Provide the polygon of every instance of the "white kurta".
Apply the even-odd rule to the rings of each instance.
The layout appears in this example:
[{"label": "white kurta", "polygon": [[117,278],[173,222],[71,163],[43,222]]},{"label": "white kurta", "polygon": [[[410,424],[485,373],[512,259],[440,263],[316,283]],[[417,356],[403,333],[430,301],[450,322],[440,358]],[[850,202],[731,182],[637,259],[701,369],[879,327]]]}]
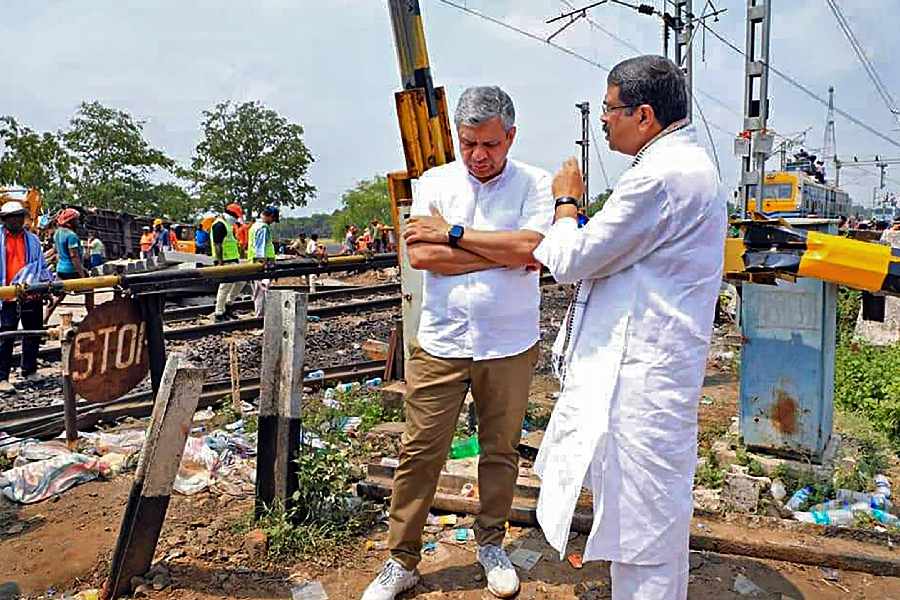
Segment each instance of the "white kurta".
[{"label": "white kurta", "polygon": [[[577,499],[583,483],[594,492],[594,521],[583,558],[649,565],[670,562],[686,551],[692,507],[691,489],[697,454],[697,412],[722,269],[726,226],[726,197],[707,152],[696,143],[693,131],[688,127],[658,138],[641,152],[632,167],[622,175],[605,207],[580,231],[573,219],[560,219],[533,254],[562,284],[581,281],[575,302],[562,391],[545,434],[534,469],[543,478],[537,515],[548,542],[563,556]],[[566,336],[565,323],[556,350]]]}]

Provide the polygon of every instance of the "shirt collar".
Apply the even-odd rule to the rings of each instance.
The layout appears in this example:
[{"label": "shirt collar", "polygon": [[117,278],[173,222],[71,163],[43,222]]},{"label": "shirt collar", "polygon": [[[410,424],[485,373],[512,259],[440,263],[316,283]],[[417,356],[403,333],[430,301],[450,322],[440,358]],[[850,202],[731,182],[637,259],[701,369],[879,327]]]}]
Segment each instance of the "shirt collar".
[{"label": "shirt collar", "polygon": [[504,182],[510,175],[513,170],[511,164],[512,162],[508,157],[501,172],[486,182],[482,182],[474,176],[466,169],[466,173],[472,183],[481,186],[496,185]]},{"label": "shirt collar", "polygon": [[691,123],[686,119],[682,119],[672,123],[647,142],[635,156],[631,166],[633,167],[638,165],[643,159],[648,150],[658,141],[667,136],[688,126]]}]

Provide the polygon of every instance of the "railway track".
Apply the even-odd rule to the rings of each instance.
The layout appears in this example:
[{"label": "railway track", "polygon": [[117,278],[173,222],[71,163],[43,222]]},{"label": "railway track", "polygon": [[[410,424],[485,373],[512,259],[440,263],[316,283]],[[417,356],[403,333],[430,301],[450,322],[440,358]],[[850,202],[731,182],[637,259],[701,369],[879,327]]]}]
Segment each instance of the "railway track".
[{"label": "railway track", "polygon": [[[64,430],[63,405],[54,405],[14,410],[0,413],[0,430],[14,436],[44,438],[56,436]],[[82,402],[76,407],[78,429],[91,428],[102,422],[111,422],[124,417],[142,418],[150,415],[153,407],[153,394],[150,390],[127,395],[109,402],[92,404]],[[328,383],[356,381],[379,376],[384,372],[385,361],[366,361],[344,365],[305,369],[305,375],[320,370],[324,372],[324,376],[316,379],[305,379],[304,386],[318,387]],[[204,384],[198,405],[198,409],[214,406],[231,393],[231,384],[229,379],[218,379]],[[260,385],[259,376],[241,380],[241,399],[258,398]]]}]

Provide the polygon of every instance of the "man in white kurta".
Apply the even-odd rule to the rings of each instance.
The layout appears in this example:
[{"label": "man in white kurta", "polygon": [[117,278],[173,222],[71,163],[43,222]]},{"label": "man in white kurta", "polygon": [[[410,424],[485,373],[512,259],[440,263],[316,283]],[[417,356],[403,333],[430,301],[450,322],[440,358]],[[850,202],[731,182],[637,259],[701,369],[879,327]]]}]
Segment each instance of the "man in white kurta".
[{"label": "man in white kurta", "polygon": [[604,208],[579,230],[574,207],[565,198],[581,196],[581,176],[573,160],[566,164],[554,180],[555,223],[533,254],[562,283],[576,283],[576,295],[554,349],[562,383],[562,388],[534,468],[543,479],[537,516],[549,543],[563,555],[577,499],[583,484],[594,492],[594,520],[583,559],[611,561],[613,599],[672,600],[687,598],[688,544],[692,504],[691,490],[697,455],[697,411],[722,269],[727,206],[714,165],[686,122],[687,99],[683,75],[673,63],[661,57],[645,56],[625,61],[610,72],[603,119],[611,149],[636,156],[632,166],[622,175]]}]

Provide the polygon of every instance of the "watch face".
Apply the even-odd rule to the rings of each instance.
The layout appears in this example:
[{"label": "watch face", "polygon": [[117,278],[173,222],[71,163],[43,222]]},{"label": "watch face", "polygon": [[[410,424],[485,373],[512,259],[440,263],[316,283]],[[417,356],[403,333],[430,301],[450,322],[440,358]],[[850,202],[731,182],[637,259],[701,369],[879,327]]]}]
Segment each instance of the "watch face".
[{"label": "watch face", "polygon": [[451,237],[458,238],[462,237],[463,231],[463,227],[459,225],[455,225],[451,227],[449,234]]}]

